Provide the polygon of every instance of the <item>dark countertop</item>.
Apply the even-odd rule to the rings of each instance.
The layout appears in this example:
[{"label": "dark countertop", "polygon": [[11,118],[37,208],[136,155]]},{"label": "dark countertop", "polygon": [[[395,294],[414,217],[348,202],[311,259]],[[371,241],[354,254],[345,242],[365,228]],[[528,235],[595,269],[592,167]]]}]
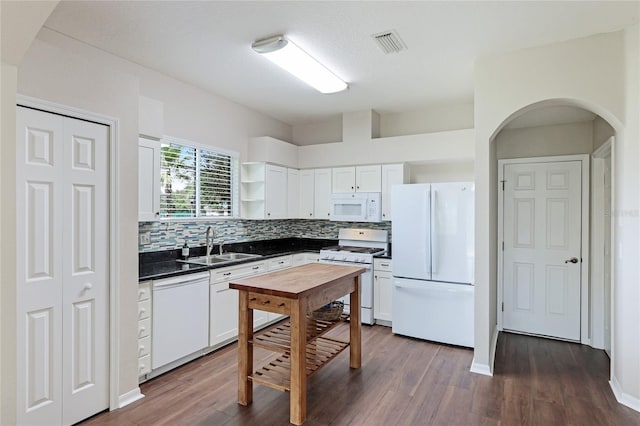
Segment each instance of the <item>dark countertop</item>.
[{"label": "dark countertop", "polygon": [[392,259],[392,243],[389,243],[389,247],[388,250],[381,254],[373,256],[375,257],[373,258],[388,259]]},{"label": "dark countertop", "polygon": [[[144,253],[139,253],[139,281],[166,278],[230,266],[259,261],[280,256],[303,252],[317,253],[321,248],[337,244],[337,240],[325,239],[295,238],[283,238],[285,239],[264,240],[239,243],[224,244],[224,252],[232,252],[258,254],[263,257],[253,258],[208,266],[189,264],[178,262],[177,259],[181,259],[181,249]],[[202,256],[207,251],[205,247],[190,248],[190,257]],[[217,253],[218,248],[217,243],[214,247],[213,254]]]}]

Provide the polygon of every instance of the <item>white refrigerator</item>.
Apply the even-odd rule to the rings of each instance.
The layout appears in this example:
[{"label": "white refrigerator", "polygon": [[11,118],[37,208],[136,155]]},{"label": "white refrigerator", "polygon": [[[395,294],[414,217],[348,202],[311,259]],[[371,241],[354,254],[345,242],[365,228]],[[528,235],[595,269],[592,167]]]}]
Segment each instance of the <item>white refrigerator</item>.
[{"label": "white refrigerator", "polygon": [[392,329],[394,333],[433,341],[469,347],[474,347],[474,186],[472,182],[452,183],[395,185],[392,189],[392,264],[393,277],[392,305],[393,311]]}]

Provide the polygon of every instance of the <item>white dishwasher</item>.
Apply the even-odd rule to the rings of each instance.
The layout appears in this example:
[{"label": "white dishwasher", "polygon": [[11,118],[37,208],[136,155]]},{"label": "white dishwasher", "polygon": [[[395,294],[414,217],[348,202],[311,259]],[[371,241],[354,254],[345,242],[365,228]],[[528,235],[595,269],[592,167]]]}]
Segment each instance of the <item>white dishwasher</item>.
[{"label": "white dishwasher", "polygon": [[152,362],[152,369],[156,369],[207,347],[209,334],[209,272],[186,275],[153,281]]}]

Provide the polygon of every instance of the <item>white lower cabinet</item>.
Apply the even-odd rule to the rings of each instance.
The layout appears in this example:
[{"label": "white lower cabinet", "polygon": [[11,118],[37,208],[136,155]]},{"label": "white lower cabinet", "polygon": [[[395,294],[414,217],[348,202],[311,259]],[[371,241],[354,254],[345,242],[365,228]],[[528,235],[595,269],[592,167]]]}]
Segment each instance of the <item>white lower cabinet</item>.
[{"label": "white lower cabinet", "polygon": [[[275,258],[269,260],[268,267],[268,272],[289,268],[295,266],[293,262],[293,255],[288,255]],[[281,314],[270,312],[258,311],[254,310],[254,314],[255,316],[257,311],[268,315],[266,322],[273,322],[281,319],[286,316]],[[255,326],[255,320],[254,323]]]},{"label": "white lower cabinet", "polygon": [[[319,257],[318,253],[299,253],[294,255],[287,255],[252,263],[211,270],[210,275],[210,327],[209,346],[213,348],[219,347],[236,340],[238,336],[238,291],[229,288],[229,282],[234,279],[253,276],[316,261]],[[268,324],[280,320],[286,316],[259,310],[254,310],[254,329],[258,329]]]},{"label": "white lower cabinet", "polygon": [[138,376],[143,376],[151,372],[151,353],[150,355],[151,342],[151,281],[139,283],[138,302]]},{"label": "white lower cabinet", "polygon": [[391,259],[374,259],[374,318],[377,324],[390,326],[392,319],[392,288],[393,280]]},{"label": "white lower cabinet", "polygon": [[[210,273],[210,316],[209,339],[209,346],[215,347],[227,343],[236,339],[238,335],[238,294],[237,290],[229,289],[229,281],[235,279],[256,275],[266,271],[266,262],[260,262],[252,263],[211,270]],[[254,325],[257,316],[254,313]]]}]

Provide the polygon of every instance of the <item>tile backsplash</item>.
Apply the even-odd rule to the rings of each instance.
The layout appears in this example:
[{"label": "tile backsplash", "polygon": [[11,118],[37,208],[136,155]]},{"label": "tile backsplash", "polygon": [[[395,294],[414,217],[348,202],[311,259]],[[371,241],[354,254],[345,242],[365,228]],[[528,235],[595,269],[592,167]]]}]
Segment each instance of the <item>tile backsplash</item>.
[{"label": "tile backsplash", "polygon": [[362,222],[336,222],[325,220],[293,219],[285,219],[281,220],[225,220],[189,222],[139,222],[139,234],[150,232],[150,244],[139,245],[139,252],[149,252],[165,250],[173,250],[183,246],[185,239],[190,247],[205,246],[205,235],[207,227],[211,226],[215,232],[214,242],[218,244],[222,239],[226,242],[241,242],[292,237],[332,239],[337,239],[339,228],[362,228],[388,230],[391,241],[391,222],[370,223]]}]

